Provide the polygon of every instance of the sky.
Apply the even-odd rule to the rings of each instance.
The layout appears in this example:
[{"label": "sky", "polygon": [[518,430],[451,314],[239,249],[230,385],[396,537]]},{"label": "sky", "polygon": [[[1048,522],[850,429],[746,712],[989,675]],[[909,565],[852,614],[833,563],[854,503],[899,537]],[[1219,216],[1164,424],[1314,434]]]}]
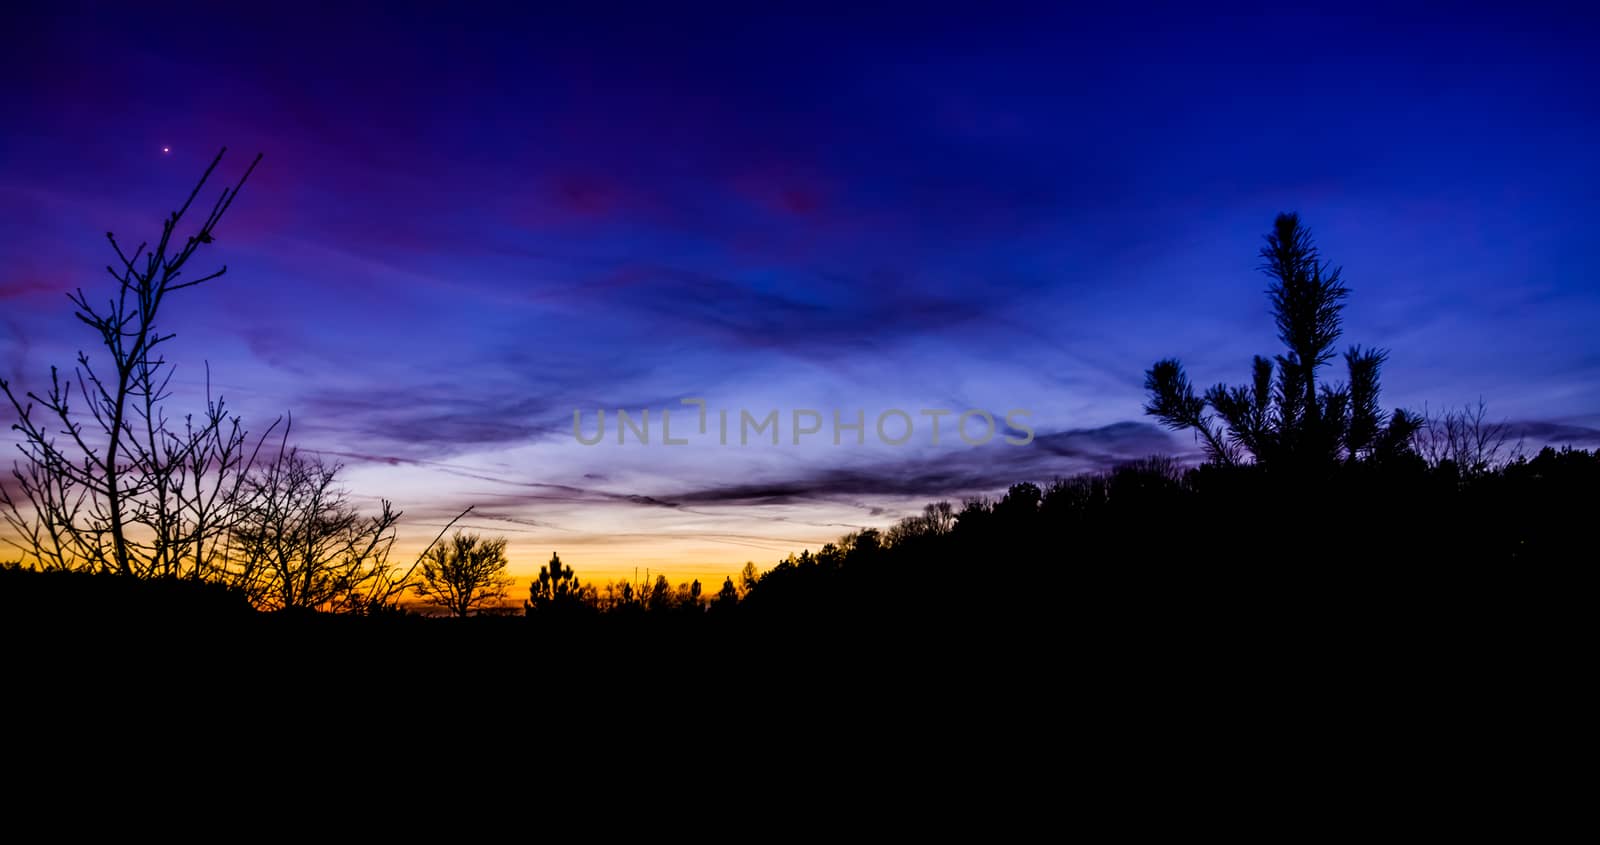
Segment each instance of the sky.
[{"label": "sky", "polygon": [[[71,317],[68,290],[108,291],[106,230],[131,243],[151,236],[223,145],[225,182],[265,155],[202,261],[229,266],[224,279],[182,293],[163,320],[178,373],[175,407],[198,404],[207,379],[256,432],[288,415],[294,443],[344,464],[343,483],[364,507],[385,496],[405,512],[402,546],[419,547],[468,504],[467,527],[508,537],[513,572],[531,574],[555,551],[587,581],[656,573],[715,585],[750,559],[763,566],[861,527],[884,527],[932,500],[970,498],[1157,453],[1194,458],[1195,444],[1142,416],[1142,374],[1157,358],[1180,357],[1197,384],[1246,381],[1251,355],[1278,352],[1256,253],[1275,213],[1298,210],[1351,289],[1344,342],[1389,348],[1384,405],[1435,410],[1479,400],[1533,440],[1600,445],[1600,237],[1599,14],[1568,3],[1539,8],[1339,4],[1320,11],[1275,4],[1128,7],[811,5],[754,16],[716,7],[519,13],[417,4],[325,9],[279,3],[250,16],[230,4],[37,8],[9,14],[0,139],[0,373],[31,386],[95,341]],[[739,413],[779,413],[780,440],[739,445]],[[993,440],[969,446],[950,427],[968,409],[999,419]],[[616,443],[616,410],[650,411],[651,442]],[[874,423],[892,408],[911,418],[909,442],[883,443]],[[817,410],[823,428],[793,443],[794,410]],[[589,446],[574,438],[574,411],[588,436],[604,408],[608,438]],[[833,441],[832,413],[867,426]],[[923,410],[948,410],[938,444]],[[662,443],[662,411],[687,444]],[[730,444],[718,443],[718,411],[732,416]]]}]

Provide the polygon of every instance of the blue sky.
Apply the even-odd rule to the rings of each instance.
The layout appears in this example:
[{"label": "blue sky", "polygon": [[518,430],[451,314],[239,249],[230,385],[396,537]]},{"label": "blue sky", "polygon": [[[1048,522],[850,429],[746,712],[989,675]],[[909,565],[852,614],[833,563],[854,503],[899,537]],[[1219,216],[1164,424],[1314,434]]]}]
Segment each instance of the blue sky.
[{"label": "blue sky", "polygon": [[[555,551],[588,578],[631,574],[633,566],[706,578],[894,518],[930,499],[976,495],[1151,453],[1192,454],[1190,439],[1157,431],[1140,413],[1142,372],[1158,357],[1181,357],[1198,383],[1244,380],[1251,354],[1277,351],[1255,251],[1277,211],[1299,210],[1352,289],[1344,341],[1390,348],[1384,404],[1421,409],[1475,402],[1543,437],[1591,445],[1600,440],[1600,290],[1589,273],[1600,261],[1596,13],[1562,5],[1542,11],[1391,4],[1283,12],[1280,4],[1098,11],[1018,6],[930,12],[926,5],[746,17],[716,10],[649,15],[436,13],[419,6],[296,12],[292,3],[255,22],[224,6],[26,12],[4,63],[7,124],[0,148],[0,367],[27,383],[92,340],[74,326],[63,293],[104,284],[105,230],[145,238],[222,144],[234,175],[257,150],[267,154],[210,254],[230,275],[187,296],[170,317],[181,387],[192,400],[209,365],[214,386],[257,428],[292,412],[296,441],[344,460],[353,493],[397,500],[414,541],[468,502],[479,505],[471,524],[509,536],[516,569],[527,573]],[[688,396],[718,408],[839,410],[1029,408],[1038,439],[1029,446],[940,444],[771,447],[577,445],[572,410],[670,408]]]}]

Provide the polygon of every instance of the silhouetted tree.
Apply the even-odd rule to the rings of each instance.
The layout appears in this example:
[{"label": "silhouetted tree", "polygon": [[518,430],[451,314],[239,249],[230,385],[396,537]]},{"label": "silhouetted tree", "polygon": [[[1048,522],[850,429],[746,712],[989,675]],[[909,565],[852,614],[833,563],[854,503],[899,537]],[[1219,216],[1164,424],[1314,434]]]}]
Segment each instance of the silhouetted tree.
[{"label": "silhouetted tree", "polygon": [[505,597],[512,580],[505,573],[507,563],[505,538],[485,539],[475,534],[458,532],[446,543],[437,544],[424,556],[420,571],[420,579],[415,588],[418,595],[430,603],[447,610],[458,617],[467,617],[474,608]]},{"label": "silhouetted tree", "polygon": [[269,609],[316,609],[367,612],[376,604],[385,604],[406,587],[406,576],[397,574],[388,560],[400,514],[388,500],[381,500],[378,514],[365,516],[349,500],[347,492],[337,484],[338,465],[329,465],[289,448],[269,464],[255,468],[246,483],[247,500],[231,531],[237,568],[232,578],[258,608]]},{"label": "silhouetted tree", "polygon": [[601,608],[608,611],[625,611],[639,608],[637,592],[632,584],[625,580],[613,582],[607,582],[600,592],[599,599]]},{"label": "silhouetted tree", "polygon": [[904,518],[889,530],[885,539],[888,545],[897,545],[927,537],[934,537],[945,534],[953,529],[955,521],[955,510],[949,501],[942,501],[926,505],[920,514]]},{"label": "silhouetted tree", "polygon": [[720,589],[715,600],[716,606],[723,607],[738,604],[739,594],[731,576],[725,578],[725,582]]},{"label": "silhouetted tree", "polygon": [[531,615],[537,611],[572,610],[583,606],[583,588],[572,569],[563,565],[558,554],[553,552],[550,562],[541,568],[537,577],[530,586],[530,598],[525,604],[525,611]]},{"label": "silhouetted tree", "polygon": [[1449,410],[1437,415],[1424,413],[1421,425],[1414,438],[1414,448],[1430,467],[1437,468],[1447,463],[1451,464],[1460,477],[1470,479],[1501,469],[1521,456],[1521,442],[1512,442],[1512,431],[1506,423],[1489,421],[1486,403],[1480,398],[1476,404]]},{"label": "silhouetted tree", "polygon": [[679,583],[673,598],[672,605],[676,610],[686,613],[697,613],[705,611],[705,606],[702,600],[702,586],[698,579],[694,579],[691,583]]},{"label": "silhouetted tree", "polygon": [[[847,534],[838,543],[838,555],[829,555],[830,560],[835,559],[855,564],[864,565],[879,557],[883,547],[883,534],[876,529],[870,528]],[[802,562],[809,563],[815,562],[807,551]]]},{"label": "silhouetted tree", "polygon": [[1264,271],[1272,281],[1267,288],[1280,338],[1288,350],[1276,357],[1276,381],[1273,361],[1256,355],[1250,385],[1239,387],[1216,384],[1199,396],[1176,358],[1159,361],[1146,373],[1145,387],[1151,397],[1144,410],[1173,430],[1194,429],[1210,461],[1223,466],[1238,463],[1246,454],[1262,465],[1325,466],[1342,457],[1347,460],[1394,455],[1406,449],[1420,421],[1402,409],[1386,415],[1379,406],[1379,371],[1388,353],[1353,345],[1344,355],[1349,381],[1336,385],[1318,384],[1317,370],[1335,356],[1333,348],[1342,332],[1342,309],[1349,290],[1342,283],[1340,270],[1325,263],[1296,214],[1279,214],[1261,252]]},{"label": "silhouetted tree", "polygon": [[1041,503],[1044,494],[1037,485],[1030,482],[1022,482],[1011,486],[1004,497],[992,507],[995,518],[1004,522],[1023,522],[1035,514]]},{"label": "silhouetted tree", "polygon": [[675,607],[676,599],[670,583],[664,575],[658,575],[646,592],[644,598],[644,603],[647,610],[654,613],[660,613],[670,611]]},{"label": "silhouetted tree", "polygon": [[761,574],[752,561],[748,561],[739,573],[738,587],[741,598],[749,594],[761,580]]},{"label": "silhouetted tree", "polygon": [[0,485],[0,509],[33,566],[55,569],[83,568],[132,576],[206,576],[215,564],[217,544],[228,535],[232,500],[246,468],[244,431],[219,400],[209,400],[205,415],[187,418],[182,432],[170,428],[164,406],[173,372],[162,349],[174,335],[157,326],[170,295],[223,276],[227,266],[205,275],[183,276],[201,246],[213,244],[218,224],[261,159],[258,154],[235,185],[223,191],[196,230],[185,237],[177,229],[223,157],[220,151],[181,206],[165,218],[159,240],[127,252],[110,232],[106,234],[117,260],[107,268],[118,289],[98,305],[81,288],[70,295],[78,319],[95,332],[101,350],[94,356],[82,351],[69,375],[53,367],[45,392],[20,392],[2,378],[0,388],[15,410],[23,460],[13,468],[16,496]]}]

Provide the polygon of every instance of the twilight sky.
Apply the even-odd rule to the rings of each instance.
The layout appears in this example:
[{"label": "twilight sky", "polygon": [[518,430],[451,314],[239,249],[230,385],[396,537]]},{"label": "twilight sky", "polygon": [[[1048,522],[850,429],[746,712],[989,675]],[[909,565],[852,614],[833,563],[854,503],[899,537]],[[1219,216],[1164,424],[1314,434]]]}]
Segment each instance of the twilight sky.
[{"label": "twilight sky", "polygon": [[[509,536],[514,571],[528,574],[557,550],[587,580],[653,570],[716,582],[750,558],[762,565],[860,526],[884,525],[931,499],[977,495],[1158,452],[1190,455],[1192,440],[1157,430],[1140,415],[1142,371],[1160,356],[1182,357],[1196,382],[1244,381],[1251,354],[1278,351],[1255,254],[1275,212],[1298,209],[1352,288],[1344,340],[1390,348],[1384,403],[1421,409],[1484,400],[1535,440],[1600,444],[1600,237],[1599,12],[1431,11],[1387,4],[1285,14],[1273,3],[1198,16],[1145,3],[1126,15],[1017,6],[934,14],[928,5],[749,18],[716,13],[459,14],[399,6],[328,13],[272,3],[249,21],[232,5],[10,13],[0,144],[0,372],[31,384],[94,340],[72,321],[64,291],[107,289],[105,230],[130,242],[151,237],[220,145],[229,182],[258,150],[267,156],[204,257],[231,268],[217,284],[187,292],[166,321],[185,399],[193,399],[209,363],[213,385],[257,428],[292,412],[296,442],[344,461],[350,491],[404,508],[408,543],[429,538],[448,515],[476,502],[469,525]],[[1033,444],[962,445],[945,417],[938,446],[920,409],[1009,411],[1032,410]],[[782,445],[717,445],[716,410],[757,414],[780,410]],[[878,443],[872,421],[890,407],[916,416],[912,440],[899,448]],[[651,409],[652,443],[615,444],[615,409]],[[572,411],[607,409],[607,441],[583,446],[572,437]],[[867,445],[832,445],[833,411],[867,415]],[[792,446],[790,413],[818,409],[824,429]],[[707,400],[712,432],[698,436],[686,396]],[[660,444],[663,408],[690,444]]]}]

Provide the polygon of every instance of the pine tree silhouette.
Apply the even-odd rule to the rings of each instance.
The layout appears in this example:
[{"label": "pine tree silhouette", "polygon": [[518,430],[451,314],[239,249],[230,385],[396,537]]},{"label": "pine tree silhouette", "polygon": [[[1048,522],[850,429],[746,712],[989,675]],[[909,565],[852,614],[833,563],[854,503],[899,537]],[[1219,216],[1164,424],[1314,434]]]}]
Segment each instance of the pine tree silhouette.
[{"label": "pine tree silhouette", "polygon": [[541,568],[537,578],[530,586],[530,599],[525,604],[525,611],[530,614],[542,610],[577,607],[582,605],[582,592],[581,585],[572,569],[564,566],[557,553],[553,552],[550,562]]},{"label": "pine tree silhouette", "polygon": [[1230,465],[1251,457],[1258,464],[1313,469],[1336,461],[1388,456],[1406,449],[1421,420],[1400,408],[1387,415],[1379,408],[1379,372],[1388,352],[1352,346],[1344,355],[1349,382],[1318,385],[1317,370],[1335,357],[1334,346],[1342,333],[1342,311],[1349,292],[1341,280],[1341,270],[1325,262],[1296,214],[1279,214],[1260,253],[1279,337],[1288,350],[1272,359],[1256,355],[1249,386],[1215,385],[1198,395],[1178,359],[1163,359],[1146,372],[1145,387],[1151,397],[1144,410],[1172,430],[1194,429],[1211,463]]}]

